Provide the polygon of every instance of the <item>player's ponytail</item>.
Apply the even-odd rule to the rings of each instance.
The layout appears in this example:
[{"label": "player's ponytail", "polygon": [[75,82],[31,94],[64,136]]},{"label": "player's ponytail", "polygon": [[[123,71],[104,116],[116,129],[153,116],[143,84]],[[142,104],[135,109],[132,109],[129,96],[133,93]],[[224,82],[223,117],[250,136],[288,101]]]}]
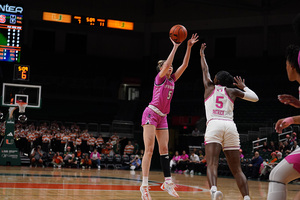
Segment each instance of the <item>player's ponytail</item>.
[{"label": "player's ponytail", "polygon": [[157,64],[156,70],[158,71],[156,72],[160,72],[160,69],[163,65],[166,60],[159,60]]}]

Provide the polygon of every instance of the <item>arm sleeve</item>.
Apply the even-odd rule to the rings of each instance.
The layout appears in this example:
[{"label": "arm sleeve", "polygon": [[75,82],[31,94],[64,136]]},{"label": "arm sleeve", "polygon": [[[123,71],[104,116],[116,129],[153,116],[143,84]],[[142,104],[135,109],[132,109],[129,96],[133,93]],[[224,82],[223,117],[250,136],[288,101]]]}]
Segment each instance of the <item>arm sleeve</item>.
[{"label": "arm sleeve", "polygon": [[253,102],[257,102],[259,99],[255,92],[254,92],[250,89],[247,87],[244,88],[245,93],[244,91],[244,97],[242,99]]}]

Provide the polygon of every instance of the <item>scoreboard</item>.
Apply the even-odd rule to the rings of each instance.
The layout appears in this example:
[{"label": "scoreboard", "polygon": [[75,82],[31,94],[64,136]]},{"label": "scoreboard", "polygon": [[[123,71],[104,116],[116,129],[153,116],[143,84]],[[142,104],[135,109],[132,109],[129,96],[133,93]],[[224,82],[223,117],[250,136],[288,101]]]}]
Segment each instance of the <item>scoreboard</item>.
[{"label": "scoreboard", "polygon": [[123,21],[110,19],[99,18],[91,16],[73,15],[57,13],[47,12],[43,12],[43,19],[44,21],[48,21],[64,23],[70,23],[74,24],[92,26],[97,27],[110,28],[126,30],[134,30],[134,22]]},{"label": "scoreboard", "polygon": [[0,3],[0,61],[15,62],[20,62],[21,44],[21,36],[23,20],[23,7],[19,6],[12,5],[7,3],[6,4]]}]

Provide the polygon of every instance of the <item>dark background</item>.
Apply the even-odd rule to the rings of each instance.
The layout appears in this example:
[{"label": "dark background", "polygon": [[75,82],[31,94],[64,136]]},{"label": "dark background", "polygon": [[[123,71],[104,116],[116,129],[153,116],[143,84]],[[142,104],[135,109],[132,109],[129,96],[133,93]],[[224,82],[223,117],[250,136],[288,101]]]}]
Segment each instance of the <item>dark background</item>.
[{"label": "dark background", "polygon": [[[188,29],[188,39],[194,33],[198,33],[200,41],[193,47],[189,66],[176,85],[176,89],[171,106],[171,111],[168,116],[170,129],[175,133],[172,150],[183,148],[178,140],[180,134],[191,132],[194,127],[205,128],[203,95],[204,91],[203,87],[199,51],[202,41],[207,43],[206,56],[212,77],[218,70],[227,70],[233,75],[239,75],[246,79],[247,86],[255,91],[260,98],[260,102],[254,103],[237,100],[235,104],[235,118],[239,131],[243,133],[264,126],[272,126],[277,119],[298,113],[296,109],[281,104],[277,99],[278,94],[287,93],[298,97],[298,84],[289,82],[285,70],[285,50],[288,44],[299,44],[299,40],[293,28],[293,20],[299,12],[300,4],[299,0],[282,1],[278,0],[227,0],[225,4],[223,0],[114,0],[81,0],[45,1],[27,0],[22,2],[12,1],[24,5],[24,16],[21,64],[31,65],[30,84],[42,85],[42,109],[27,109],[28,117],[33,120],[49,120],[104,123],[109,124],[114,120],[133,121],[135,128],[134,137],[142,144],[142,130],[140,123],[142,112],[151,100],[153,83],[156,72],[155,68],[158,60],[167,58],[172,48],[168,35],[170,28],[176,24],[183,24]],[[43,21],[42,16],[43,11],[75,15],[81,15],[135,22],[134,31],[129,31]],[[120,100],[117,96],[122,83],[137,83],[141,84],[139,100],[133,101]],[[13,70],[13,63],[0,63],[2,82],[12,82]],[[182,62],[186,48],[186,40],[182,43],[177,52],[173,64],[176,69]],[[171,123],[175,116],[197,117],[203,120],[197,123]],[[183,129],[183,125],[187,125],[187,129]]]}]

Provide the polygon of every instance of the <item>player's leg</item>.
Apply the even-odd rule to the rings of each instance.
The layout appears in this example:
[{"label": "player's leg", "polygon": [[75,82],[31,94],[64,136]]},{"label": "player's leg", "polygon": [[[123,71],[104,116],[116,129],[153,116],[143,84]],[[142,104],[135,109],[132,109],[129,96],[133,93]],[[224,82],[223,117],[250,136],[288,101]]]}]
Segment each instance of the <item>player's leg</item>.
[{"label": "player's leg", "polygon": [[155,140],[155,131],[156,127],[153,125],[144,125],[143,128],[143,135],[145,150],[144,156],[142,162],[142,168],[143,178],[141,188],[140,186],[141,198],[144,200],[151,200],[151,197],[149,192],[148,181],[150,166],[154,148]]},{"label": "player's leg", "polygon": [[269,183],[268,196],[267,200],[285,200],[286,198],[286,184],[295,179],[300,178],[300,173],[296,170],[294,169],[293,164],[288,163],[286,159],[283,159],[271,172],[269,178]]},{"label": "player's leg", "polygon": [[205,145],[206,158],[207,166],[207,177],[210,189],[213,186],[217,186],[218,164],[219,166],[219,155],[222,149],[222,148],[221,144],[217,143],[209,143]]},{"label": "player's leg", "polygon": [[[156,131],[156,137],[158,142],[160,157],[161,166],[163,170],[165,180],[162,186],[161,185],[161,189],[167,191],[171,196],[175,197],[179,197],[179,196],[175,190],[176,185],[173,182],[171,176],[169,162],[170,164],[169,157],[168,147],[169,139],[169,133],[168,129],[161,129]],[[167,128],[167,125],[165,124],[164,128]]]},{"label": "player's leg", "polygon": [[236,181],[238,187],[243,197],[248,196],[249,196],[249,190],[247,181],[246,177],[243,172],[241,168],[240,159],[240,154],[239,150],[228,150],[224,151],[229,167]]}]

